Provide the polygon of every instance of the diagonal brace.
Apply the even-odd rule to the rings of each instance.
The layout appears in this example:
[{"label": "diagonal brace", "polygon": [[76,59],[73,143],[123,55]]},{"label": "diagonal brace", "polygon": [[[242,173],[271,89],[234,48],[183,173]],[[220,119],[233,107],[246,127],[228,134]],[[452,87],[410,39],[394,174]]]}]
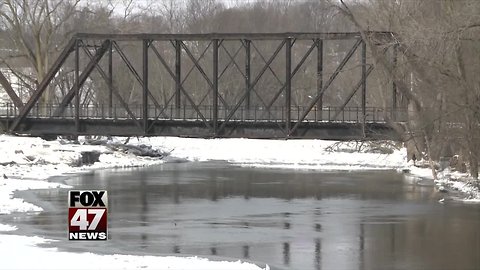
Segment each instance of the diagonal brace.
[{"label": "diagonal brace", "polygon": [[224,129],[226,125],[244,101],[254,87],[258,82],[267,69],[268,69],[280,51],[284,46],[286,44],[286,40],[284,39],[277,48],[273,54],[259,73],[247,90],[242,96],[242,97],[232,110],[231,110],[229,114],[218,130],[219,133]]},{"label": "diagonal brace", "polygon": [[[350,101],[356,93],[360,88],[364,82],[364,81],[362,78],[354,87],[353,89],[348,96],[345,101],[337,112],[333,117],[333,119],[336,119],[345,108],[346,106]],[[371,65],[366,72],[365,80],[369,76],[374,67]]]},{"label": "diagonal brace", "polygon": [[[294,77],[299,70],[310,55],[314,49],[317,46],[315,42],[308,50],[294,69],[291,76],[292,81]],[[285,88],[286,85],[284,83],[281,88],[278,91],[270,102],[266,107],[267,111],[269,111],[275,102],[280,96]]]},{"label": "diagonal brace", "polygon": [[[127,112],[127,113],[134,121],[136,125],[140,128],[142,128],[142,126],[131,110],[130,110],[128,105],[119,93],[117,89],[113,86],[113,82],[112,81],[112,86],[111,88],[112,92],[119,101],[122,106],[124,107]],[[99,65],[95,65],[97,70],[105,81],[108,83],[110,82],[110,78],[105,72]],[[92,60],[94,56],[84,47],[84,50],[88,57]]]},{"label": "diagonal brace", "polygon": [[[208,84],[211,90],[213,91],[214,87],[213,83],[212,82],[199,63],[199,62],[201,59],[202,58],[197,59],[195,58],[183,41],[180,41],[181,45],[184,49],[187,54],[194,64],[197,69],[201,74]],[[221,95],[219,95],[219,98],[225,107],[228,107],[228,105]],[[200,102],[199,107],[201,104]]]},{"label": "diagonal brace", "polygon": [[38,87],[35,92],[19,113],[19,116],[15,120],[10,127],[10,132],[14,131],[18,125],[26,116],[30,112],[33,107],[38,101],[45,90],[64,63],[67,59],[71,52],[73,52],[76,43],[76,39],[72,38],[66,46],[51,68],[47,73],[45,77]]},{"label": "diagonal brace", "polygon": [[317,103],[321,97],[324,93],[329,87],[353,55],[358,47],[362,43],[362,39],[357,39],[357,40],[353,46],[347,54],[326,83],[323,87],[321,91],[317,93],[316,98],[312,99],[307,108],[302,114],[302,115],[298,121],[294,126],[289,132],[289,136],[294,133],[299,126],[301,122],[303,122],[306,117],[308,114]]},{"label": "diagonal brace", "polygon": [[[105,40],[100,47],[96,52],[94,56],[85,68],[82,73],[79,79],[78,86],[80,89],[90,74],[97,65],[105,53],[109,48],[111,40]],[[76,87],[74,85],[63,98],[62,102],[59,104],[59,108],[52,114],[56,117],[61,115],[64,111],[67,105],[71,102],[75,95],[75,91]]]},{"label": "diagonal brace", "polygon": [[[192,99],[185,89],[184,90],[183,84],[179,84],[180,90],[181,90],[189,102],[200,117],[205,124],[207,128],[211,128],[206,119]],[[160,61],[172,78],[176,78],[175,74],[173,73],[171,69],[152,44],[151,48],[157,56]]]},{"label": "diagonal brace", "polygon": [[[136,70],[126,56],[116,42],[113,42],[113,44],[117,51],[128,68],[132,73],[136,79],[140,84],[143,88],[144,84],[144,82]],[[161,109],[161,107],[147,86],[147,91],[149,96],[153,102],[156,108]]]}]

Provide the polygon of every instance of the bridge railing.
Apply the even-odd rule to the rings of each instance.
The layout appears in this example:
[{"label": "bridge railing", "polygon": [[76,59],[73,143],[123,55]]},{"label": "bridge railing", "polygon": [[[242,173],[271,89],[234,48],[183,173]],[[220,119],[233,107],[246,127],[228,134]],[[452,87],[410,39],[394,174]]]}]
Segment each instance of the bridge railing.
[{"label": "bridge railing", "polygon": [[[386,122],[387,118],[395,121],[402,122],[407,120],[407,113],[406,109],[398,108],[394,110],[375,107],[365,107],[365,116],[361,107],[328,107],[318,108],[314,107],[305,117],[304,122]],[[154,120],[201,121],[203,116],[206,120],[212,120],[214,117],[214,106],[182,106],[179,108],[174,106],[158,107],[152,105],[148,107],[148,113],[149,119]],[[102,105],[85,105],[80,107],[80,119],[131,119],[132,114],[135,118],[141,119],[143,114],[143,109],[142,105],[138,104],[129,105],[130,113],[120,105],[115,105],[111,107]],[[285,122],[287,118],[287,113],[285,107],[282,106],[278,107],[272,107],[268,110],[263,107],[239,107],[228,121],[257,122]],[[34,106],[27,116],[27,118],[60,118],[71,119],[75,117],[75,108],[71,107],[67,107],[61,114],[58,114],[59,104],[41,104]],[[5,104],[0,104],[0,117],[14,118],[19,115],[19,111],[13,104],[7,103]],[[291,122],[298,122],[307,108],[303,106],[291,106],[290,116]],[[219,105],[217,118],[219,122],[226,120],[234,107],[220,107]]]}]

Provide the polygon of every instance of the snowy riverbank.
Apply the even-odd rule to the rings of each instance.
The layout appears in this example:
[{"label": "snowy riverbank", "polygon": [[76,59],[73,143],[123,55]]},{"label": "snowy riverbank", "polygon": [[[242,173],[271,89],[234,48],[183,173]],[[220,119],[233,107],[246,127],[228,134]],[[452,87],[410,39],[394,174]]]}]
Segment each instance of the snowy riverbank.
[{"label": "snowy riverbank", "polygon": [[[89,253],[81,253],[61,252],[54,248],[43,248],[38,245],[54,241],[40,237],[29,237],[14,234],[16,228],[1,222],[2,215],[18,212],[38,212],[44,209],[18,198],[13,198],[13,192],[19,190],[55,188],[72,188],[72,187],[55,183],[43,181],[52,176],[83,172],[94,169],[122,167],[148,166],[164,162],[162,158],[142,157],[123,151],[115,151],[104,145],[86,145],[65,143],[61,141],[46,141],[39,138],[19,137],[0,135],[0,253],[2,257],[0,269],[144,269],[236,269],[240,270],[269,269],[269,267],[262,268],[251,263],[236,261],[213,261],[198,257],[109,255],[100,255]],[[100,152],[99,161],[91,165],[77,167],[83,152]]]},{"label": "snowy riverbank", "polygon": [[[153,138],[131,138],[128,143],[134,146],[145,145],[170,153],[171,157],[195,161],[222,160],[245,166],[323,170],[374,170],[393,169],[401,171],[409,171],[414,176],[431,178],[430,169],[418,168],[406,162],[406,149],[384,144],[340,143],[332,141],[310,140],[291,140],[205,139],[155,137]],[[126,151],[116,151],[106,145],[92,145],[67,143],[59,140],[45,141],[39,138],[17,137],[0,135],[0,216],[14,212],[43,211],[39,207],[12,197],[15,190],[47,188],[72,188],[68,186],[42,181],[52,176],[79,172],[102,168],[146,166],[165,162],[162,158],[140,157]],[[256,265],[238,262],[214,262],[199,258],[185,258],[117,255],[107,256],[61,252],[56,250],[37,247],[37,245],[51,240],[41,238],[2,234],[1,231],[10,231],[16,229],[4,224],[0,224],[0,252],[5,255],[0,268],[69,268],[69,261],[84,261],[86,265],[74,265],[81,268],[158,268],[160,264],[163,269],[259,269]],[[443,172],[439,176],[444,177],[436,184],[461,191],[468,195],[468,201],[480,203],[480,191],[466,182],[450,180],[459,179],[466,176],[457,173]],[[91,165],[78,166],[82,152],[100,152],[99,161]],[[50,261],[44,265],[39,265],[37,259],[35,264],[22,260],[26,256],[33,258],[56,256],[58,265],[51,265]],[[126,138],[114,138],[109,144],[123,143]],[[87,264],[94,260],[97,264]]]}]

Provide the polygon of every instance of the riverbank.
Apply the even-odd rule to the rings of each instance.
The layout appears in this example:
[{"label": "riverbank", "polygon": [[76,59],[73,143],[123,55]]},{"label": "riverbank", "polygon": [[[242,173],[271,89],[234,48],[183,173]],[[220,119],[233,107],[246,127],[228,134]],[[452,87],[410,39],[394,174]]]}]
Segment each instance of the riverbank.
[{"label": "riverbank", "polygon": [[[59,188],[73,188],[73,187],[47,181],[48,178],[53,176],[80,173],[90,171],[95,169],[148,166],[164,162],[163,158],[139,156],[125,149],[115,150],[105,145],[72,144],[61,140],[46,141],[39,138],[19,137],[0,135],[0,216],[18,212],[40,213],[44,209],[18,198],[13,198],[13,192],[21,190]],[[41,237],[29,237],[15,234],[16,228],[6,224],[2,224],[0,218],[0,251],[2,258],[0,269],[149,269],[227,269],[250,270],[269,269],[269,267],[262,268],[253,264],[239,261],[214,261],[198,257],[150,256],[115,255],[101,255],[89,253],[80,253],[62,252],[55,248],[43,248],[38,245],[55,241]],[[82,153],[100,153],[97,162],[89,165],[81,165]]]},{"label": "riverbank", "polygon": [[[43,181],[53,176],[86,172],[96,169],[149,166],[166,162],[163,158],[136,155],[130,151],[112,146],[125,144],[134,147],[146,147],[165,153],[165,157],[193,161],[225,161],[243,166],[291,169],[302,169],[327,171],[390,170],[396,170],[406,172],[415,177],[432,179],[431,170],[424,165],[422,169],[406,161],[406,149],[391,142],[343,142],[316,140],[265,140],[243,139],[203,139],[168,137],[126,138],[115,138],[98,145],[91,145],[84,138],[77,143],[60,140],[46,141],[40,138],[0,135],[0,214],[22,211],[42,211],[40,209],[16,199],[10,199],[14,190],[18,190],[61,187],[62,188],[72,188],[67,186],[60,186]],[[446,170],[438,174],[439,178],[436,183],[440,190],[447,188],[460,191],[465,194],[464,201],[480,202],[480,192],[468,175]],[[94,152],[99,153],[98,161],[89,165],[78,164],[84,152]]]},{"label": "riverbank", "polygon": [[[348,171],[367,170],[395,170],[408,172],[415,177],[431,178],[431,171],[427,168],[418,168],[406,162],[406,150],[390,142],[374,143],[351,142],[343,143],[332,141],[310,140],[292,140],[202,139],[156,137],[152,138],[130,138],[127,144],[138,147],[144,145],[168,153],[171,157],[193,161],[223,160],[243,166],[319,170],[344,170]],[[39,138],[17,137],[0,135],[0,215],[16,212],[38,212],[43,210],[39,207],[25,202],[18,198],[12,198],[15,190],[47,188],[73,188],[69,186],[42,181],[52,176],[84,172],[95,169],[121,167],[148,166],[165,162],[163,158],[138,156],[131,152],[108,146],[126,143],[127,138],[115,138],[101,145],[92,145],[83,140],[78,144],[59,140],[46,141]],[[56,250],[39,248],[37,245],[51,240],[35,237],[16,236],[9,231],[9,235],[0,234],[0,252],[13,252],[10,243],[16,241],[14,255],[7,256],[10,264],[6,262],[0,266],[21,268],[42,267],[42,265],[18,265],[19,256],[24,256],[24,250],[30,252],[32,257],[51,256],[60,256],[58,268],[69,268],[68,262],[72,260],[100,260],[102,264],[75,266],[82,268],[112,268],[125,267],[112,262],[122,261],[129,268],[158,268],[159,263],[167,269],[169,260],[161,261],[163,257],[131,256],[116,255],[106,256],[60,252]],[[441,187],[457,189],[469,195],[464,198],[469,202],[480,202],[480,192],[474,186],[459,180],[466,179],[466,175],[443,171],[441,180],[436,183]],[[230,265],[221,265],[219,269],[260,269],[254,265],[237,262],[223,262]],[[86,152],[99,153],[98,161],[90,165],[80,165],[81,155]],[[195,266],[198,259],[204,263],[205,259],[191,258],[195,261],[183,262]],[[15,229],[0,223],[0,230],[5,231]],[[175,261],[171,269],[175,269],[181,262]],[[213,264],[204,267],[208,269],[216,269]],[[42,268],[53,268],[48,264]],[[193,269],[182,266],[181,269]],[[199,264],[195,269],[202,269]]]}]

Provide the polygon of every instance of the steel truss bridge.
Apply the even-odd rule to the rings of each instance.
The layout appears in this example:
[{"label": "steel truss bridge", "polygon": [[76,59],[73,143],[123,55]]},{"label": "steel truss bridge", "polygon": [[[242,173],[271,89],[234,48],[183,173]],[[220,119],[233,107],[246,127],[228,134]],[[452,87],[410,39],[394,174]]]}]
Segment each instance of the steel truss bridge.
[{"label": "steel truss bridge", "polygon": [[[359,33],[264,33],[244,34],[240,33],[210,34],[102,34],[78,33],[67,44],[27,102],[23,104],[14,91],[7,91],[13,103],[0,105],[0,127],[10,133],[36,135],[106,135],[131,136],[241,137],[255,138],[394,139],[399,137],[387,123],[391,121],[400,122],[406,120],[406,110],[398,102],[399,97],[394,84],[386,88],[391,100],[389,108],[367,106],[367,79],[374,69],[367,61],[367,48]],[[349,88],[341,102],[327,104],[325,100],[327,90],[334,88],[336,81],[348,81],[340,86]],[[379,40],[385,54],[391,51],[392,61],[396,62],[395,46],[383,46],[391,41],[391,32],[369,32]],[[345,49],[338,61],[328,60],[332,50],[340,50],[338,44],[344,44]],[[48,91],[57,97],[56,102],[44,98]],[[355,96],[358,100],[354,107],[350,105]],[[62,82],[64,86],[62,91],[59,86]]]}]

